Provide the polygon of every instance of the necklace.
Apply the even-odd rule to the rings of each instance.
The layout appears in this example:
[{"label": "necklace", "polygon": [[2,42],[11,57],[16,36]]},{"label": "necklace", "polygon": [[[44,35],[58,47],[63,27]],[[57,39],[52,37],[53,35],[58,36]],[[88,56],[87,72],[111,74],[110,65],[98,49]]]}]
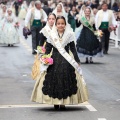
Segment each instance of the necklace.
[{"label": "necklace", "polygon": [[64,34],[64,32],[60,35],[58,31],[59,40],[62,41],[62,38]]}]

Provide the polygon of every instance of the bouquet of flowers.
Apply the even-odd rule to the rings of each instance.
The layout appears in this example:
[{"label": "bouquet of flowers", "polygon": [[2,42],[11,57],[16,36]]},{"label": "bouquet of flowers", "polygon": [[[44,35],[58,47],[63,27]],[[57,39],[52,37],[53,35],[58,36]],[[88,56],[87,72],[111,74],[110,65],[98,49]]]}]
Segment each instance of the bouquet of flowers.
[{"label": "bouquet of flowers", "polygon": [[37,46],[37,49],[39,53],[44,54],[46,50],[44,46]]},{"label": "bouquet of flowers", "polygon": [[103,32],[100,30],[98,30],[93,33],[98,37],[102,37],[103,36]]},{"label": "bouquet of flowers", "polygon": [[41,56],[43,53],[44,55],[46,50],[44,46],[37,46],[37,51],[36,49],[34,50],[38,53],[37,54]]},{"label": "bouquet of flowers", "polygon": [[43,54],[45,55],[41,56],[40,61],[45,65],[52,65],[53,63],[53,59],[52,59],[50,54],[47,55]]},{"label": "bouquet of flowers", "polygon": [[17,21],[14,26],[15,28],[19,28],[19,23]]}]

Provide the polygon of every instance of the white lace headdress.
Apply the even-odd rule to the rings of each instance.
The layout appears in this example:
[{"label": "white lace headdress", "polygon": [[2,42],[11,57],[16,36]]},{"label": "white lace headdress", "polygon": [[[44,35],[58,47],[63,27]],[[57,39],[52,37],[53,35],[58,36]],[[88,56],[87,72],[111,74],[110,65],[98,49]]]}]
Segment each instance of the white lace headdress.
[{"label": "white lace headdress", "polygon": [[53,12],[56,16],[57,17],[58,16],[57,11],[57,6],[60,5],[61,5],[62,9],[62,15],[60,16],[64,16],[67,20],[67,13],[65,11],[63,4],[60,2],[53,11]]},{"label": "white lace headdress", "polygon": [[[85,17],[85,9],[89,8],[87,9],[90,9],[91,13],[90,14],[90,18],[89,22],[92,26],[93,25],[95,21],[94,20],[94,14],[92,8],[88,6],[86,6],[88,7],[82,6],[79,14],[78,21],[80,21],[81,17]],[[85,8],[84,10],[83,7],[85,7]]]},{"label": "white lace headdress", "polygon": [[[30,9],[35,7],[35,2],[33,1],[31,1],[29,5],[28,10],[30,10]],[[34,6],[31,5],[34,3]]]},{"label": "white lace headdress", "polygon": [[[75,33],[73,32],[73,30],[70,25],[68,24],[68,22],[66,21],[66,26],[65,27],[64,33],[61,39],[63,40],[61,41],[62,46],[65,47],[69,43],[71,42],[74,41],[76,45],[76,38],[75,38]],[[56,25],[54,24],[53,28],[52,29],[50,32],[53,34],[54,34],[54,37],[56,37],[56,39],[60,39],[58,33]],[[47,41],[53,45],[54,46],[55,46],[54,43],[52,39],[49,39]],[[50,36],[50,38],[53,36]],[[63,16],[64,17],[64,16]],[[66,20],[66,19],[65,20]]]}]

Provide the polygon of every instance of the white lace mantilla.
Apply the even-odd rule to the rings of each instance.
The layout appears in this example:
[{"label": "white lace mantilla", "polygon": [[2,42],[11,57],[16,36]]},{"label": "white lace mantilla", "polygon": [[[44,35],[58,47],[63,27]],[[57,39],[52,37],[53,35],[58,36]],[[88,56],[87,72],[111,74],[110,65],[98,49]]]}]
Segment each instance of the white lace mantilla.
[{"label": "white lace mantilla", "polygon": [[[69,43],[75,41],[75,36],[74,38],[72,34],[74,33],[69,33],[68,35],[63,37],[62,40],[61,42],[60,40],[60,42],[62,46],[63,47],[67,46]],[[49,37],[47,40],[47,42],[51,44],[55,47],[56,47],[52,39]],[[61,39],[58,37],[57,35],[57,39]]]}]

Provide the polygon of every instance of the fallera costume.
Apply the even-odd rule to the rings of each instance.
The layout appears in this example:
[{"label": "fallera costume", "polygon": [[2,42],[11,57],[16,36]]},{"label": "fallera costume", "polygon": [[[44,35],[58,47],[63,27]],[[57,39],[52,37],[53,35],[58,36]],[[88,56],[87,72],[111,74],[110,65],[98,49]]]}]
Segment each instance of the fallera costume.
[{"label": "fallera costume", "polygon": [[101,57],[103,56],[102,47],[100,42],[98,38],[94,34],[95,29],[94,28],[94,18],[92,17],[91,16],[89,21],[84,17],[86,16],[81,16],[79,22],[77,20],[77,26],[80,26],[82,23],[83,27],[81,33],[77,40],[77,49],[79,57],[87,57],[91,56],[89,57],[97,56]]},{"label": "fallera costume", "polygon": [[17,22],[16,17],[12,14],[11,16],[7,15],[4,17],[2,29],[3,30],[2,33],[0,41],[1,44],[18,44],[20,41],[19,37],[18,28],[15,27],[15,23]]},{"label": "fallera costume", "polygon": [[[37,78],[40,74],[40,62],[39,55],[38,53],[35,57],[35,59],[32,69],[32,74],[31,75],[33,80],[36,80]],[[42,27],[42,30],[40,32],[40,46],[45,46],[46,45],[46,41],[49,35],[48,34],[46,31],[46,30],[50,30],[51,32],[51,29],[48,23],[48,21],[43,29]]]},{"label": "fallera costume", "polygon": [[[80,67],[78,67],[78,65],[80,62],[80,61],[77,55],[75,44],[75,37],[73,32],[68,31],[69,27],[68,28],[66,27],[65,31],[62,37],[59,37],[59,35],[55,27],[55,25],[52,30],[53,31],[47,31],[45,32],[49,33],[49,39],[47,39],[46,44],[46,54],[49,54],[52,50],[52,57],[54,61],[53,64],[48,67],[46,71],[42,72],[37,78],[37,80],[34,87],[31,98],[32,101],[41,103],[57,105],[61,105],[78,104],[84,102],[88,100],[88,96],[86,86],[86,84],[83,78]],[[71,51],[75,59],[75,60],[70,56],[69,51]]]},{"label": "fallera costume", "polygon": [[27,5],[26,4],[22,4],[20,10],[18,17],[23,20],[24,19],[25,19],[27,12]]}]

